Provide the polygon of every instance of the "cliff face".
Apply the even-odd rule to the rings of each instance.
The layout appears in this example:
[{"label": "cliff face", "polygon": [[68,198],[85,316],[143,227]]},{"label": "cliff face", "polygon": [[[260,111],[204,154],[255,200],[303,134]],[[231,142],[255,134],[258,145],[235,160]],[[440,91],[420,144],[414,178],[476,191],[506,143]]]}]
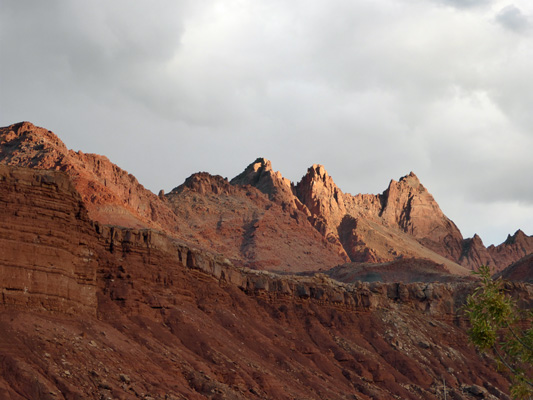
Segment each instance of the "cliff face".
[{"label": "cliff face", "polygon": [[[3,230],[0,243],[3,247],[1,266],[5,277],[19,277],[11,282],[1,279],[3,297],[0,306],[0,395],[12,399],[134,398],[189,399],[216,398],[241,399],[344,399],[352,397],[363,399],[411,399],[443,397],[442,378],[446,379],[447,397],[471,399],[481,392],[488,399],[507,399],[508,381],[498,373],[490,358],[481,358],[467,342],[463,322],[456,312],[474,286],[470,283],[342,284],[320,274],[310,277],[284,276],[237,267],[223,257],[191,247],[162,232],[151,229],[130,229],[90,222],[81,199],[64,173],[1,167],[1,220],[9,222],[9,235]],[[530,302],[532,290],[527,284],[517,284],[508,288],[521,300]],[[202,178],[188,186],[219,191],[219,185],[206,185]],[[227,184],[228,193],[237,189]],[[38,279],[26,279],[42,272]],[[9,292],[22,292],[13,297]]]},{"label": "cliff face", "polygon": [[95,256],[96,240],[92,226],[80,197],[67,177],[63,174],[52,171],[38,171],[27,169],[16,169],[0,165],[0,261],[0,288],[2,295],[0,303],[24,310],[52,310],[67,313],[87,312],[94,315],[96,311],[96,261]]}]

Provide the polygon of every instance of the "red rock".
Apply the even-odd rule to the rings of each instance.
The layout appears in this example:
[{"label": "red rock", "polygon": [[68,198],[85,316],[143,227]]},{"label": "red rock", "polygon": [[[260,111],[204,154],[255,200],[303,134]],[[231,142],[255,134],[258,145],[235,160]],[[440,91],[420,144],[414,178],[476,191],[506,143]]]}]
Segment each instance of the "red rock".
[{"label": "red rock", "polygon": [[533,236],[528,236],[521,230],[517,230],[513,236],[509,235],[506,241],[497,246],[489,246],[488,251],[492,258],[497,269],[501,270],[512,263],[517,261],[529,254],[533,253]]},{"label": "red rock", "polygon": [[0,287],[2,291],[1,303],[25,310],[38,309],[45,309],[70,313],[85,312],[96,315],[96,265],[95,246],[97,242],[92,225],[80,197],[69,180],[64,174],[53,171],[37,171],[29,169],[11,168],[0,164],[0,211],[2,223],[0,227]]}]

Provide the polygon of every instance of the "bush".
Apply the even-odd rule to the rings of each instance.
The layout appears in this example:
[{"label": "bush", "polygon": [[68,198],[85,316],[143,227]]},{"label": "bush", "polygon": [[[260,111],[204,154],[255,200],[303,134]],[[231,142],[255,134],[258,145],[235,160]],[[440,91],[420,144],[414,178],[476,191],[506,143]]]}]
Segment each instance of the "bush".
[{"label": "bush", "polygon": [[482,351],[493,352],[500,366],[509,370],[512,378],[511,395],[516,399],[533,399],[533,328],[531,324],[533,317],[533,311],[524,312],[518,309],[516,303],[504,289],[502,279],[492,280],[489,266],[482,265],[474,274],[480,277],[481,285],[475,289],[473,293],[468,296],[465,311],[471,325],[468,332],[470,341]]}]

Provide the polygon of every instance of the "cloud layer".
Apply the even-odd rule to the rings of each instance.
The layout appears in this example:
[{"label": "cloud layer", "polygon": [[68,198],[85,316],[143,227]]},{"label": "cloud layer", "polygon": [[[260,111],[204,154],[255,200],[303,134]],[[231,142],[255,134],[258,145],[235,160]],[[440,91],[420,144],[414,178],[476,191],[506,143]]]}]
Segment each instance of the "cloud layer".
[{"label": "cloud layer", "polygon": [[4,57],[0,70],[0,125],[27,119],[56,132],[70,148],[102,153],[132,173],[151,190],[170,189],[198,170],[233,177],[258,156],[266,157],[291,180],[298,180],[312,163],[323,163],[341,188],[351,193],[384,191],[389,181],[413,170],[467,237],[478,232],[486,244],[499,243],[518,228],[533,235],[533,157],[529,156],[533,145],[533,54],[532,5],[526,1],[451,0],[295,1],[186,1],[130,2],[122,0],[85,3],[63,0],[25,2],[2,0],[0,18],[0,45]]}]

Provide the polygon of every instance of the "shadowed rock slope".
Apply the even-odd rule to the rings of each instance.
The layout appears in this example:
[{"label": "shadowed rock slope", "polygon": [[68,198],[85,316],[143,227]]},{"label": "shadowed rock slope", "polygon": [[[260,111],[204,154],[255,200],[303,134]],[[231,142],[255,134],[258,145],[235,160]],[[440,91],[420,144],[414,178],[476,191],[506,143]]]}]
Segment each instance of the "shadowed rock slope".
[{"label": "shadowed rock slope", "polygon": [[518,261],[512,264],[508,267],[496,275],[496,277],[501,277],[506,280],[518,282],[522,282],[533,283],[533,254],[529,254]]},{"label": "shadowed rock slope", "polygon": [[[191,247],[163,233],[150,229],[130,229],[91,222],[79,195],[65,173],[1,167],[0,218],[9,224],[11,235],[1,234],[1,270],[7,277],[24,271],[13,283],[0,279],[0,399],[140,399],[411,399],[444,398],[442,381],[446,380],[447,398],[478,399],[481,392],[486,399],[508,399],[508,380],[498,372],[491,357],[480,357],[468,343],[458,309],[473,286],[467,283],[339,284],[321,274],[310,277],[283,276],[233,266],[227,259]],[[530,306],[531,286],[515,283],[509,290]],[[35,259],[25,253],[39,254]]]},{"label": "shadowed rock slope", "polygon": [[476,281],[474,277],[469,275],[465,276],[458,276],[451,273],[442,265],[426,259],[406,258],[402,258],[393,261],[381,263],[349,263],[335,267],[325,272],[330,277],[338,281],[348,283],[353,283],[357,281],[372,282],[385,282],[389,283],[398,282],[406,283],[421,282],[471,282]]}]

